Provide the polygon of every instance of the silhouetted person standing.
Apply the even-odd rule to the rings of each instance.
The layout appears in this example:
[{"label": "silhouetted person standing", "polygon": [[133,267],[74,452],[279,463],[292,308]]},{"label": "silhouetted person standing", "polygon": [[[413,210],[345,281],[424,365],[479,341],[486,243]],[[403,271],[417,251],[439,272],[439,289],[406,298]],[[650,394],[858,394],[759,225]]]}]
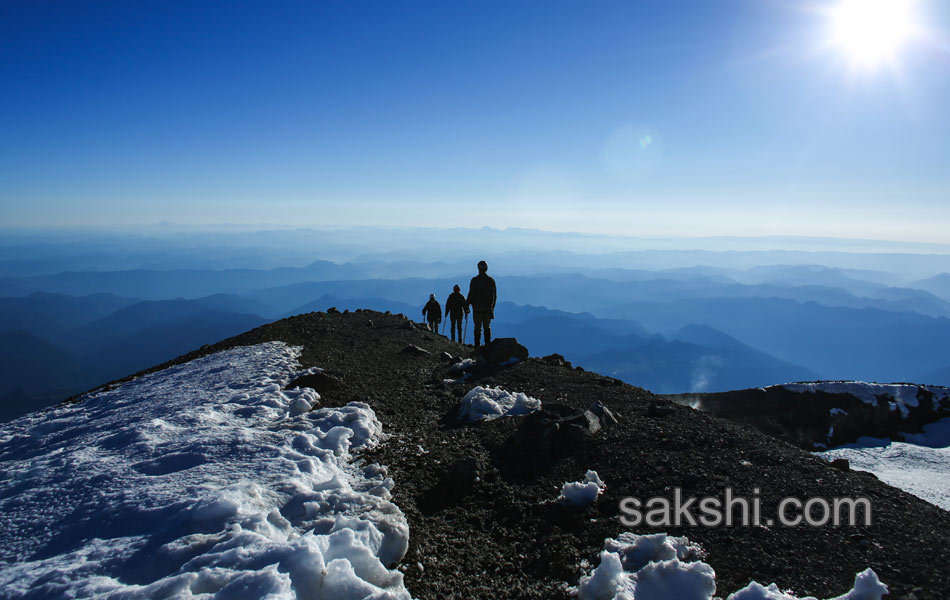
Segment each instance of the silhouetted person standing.
[{"label": "silhouetted person standing", "polygon": [[467,298],[467,304],[471,306],[474,326],[474,346],[478,347],[480,343],[481,330],[484,326],[486,344],[490,343],[491,339],[490,321],[494,316],[493,312],[495,307],[497,294],[495,280],[487,274],[488,264],[483,260],[478,263],[479,274],[471,280],[470,287]]},{"label": "silhouetted person standing", "polygon": [[462,324],[463,314],[467,315],[469,311],[466,299],[460,292],[460,286],[455,284],[452,294],[447,298],[445,306],[445,316],[450,317],[450,333],[452,341],[456,341],[456,331],[457,333],[458,341],[462,342]]},{"label": "silhouetted person standing", "polygon": [[438,325],[441,321],[442,317],[441,307],[435,297],[435,294],[430,294],[430,298],[427,304],[423,307],[422,312],[423,316],[427,319],[429,331],[438,332]]}]

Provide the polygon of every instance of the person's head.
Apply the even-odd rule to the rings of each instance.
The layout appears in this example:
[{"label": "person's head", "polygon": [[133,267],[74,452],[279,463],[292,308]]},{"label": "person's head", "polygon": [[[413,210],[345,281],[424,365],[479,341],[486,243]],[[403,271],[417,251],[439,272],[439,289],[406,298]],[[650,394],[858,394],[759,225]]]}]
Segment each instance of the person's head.
[{"label": "person's head", "polygon": [[434,300],[435,298],[435,294],[430,294],[430,299]]},{"label": "person's head", "polygon": [[453,291],[456,292],[460,292],[460,287],[457,283],[455,286],[454,284]]},{"label": "person's head", "polygon": [[478,262],[477,267],[480,273],[484,273],[487,272],[488,266],[486,261],[482,260],[483,261]]}]

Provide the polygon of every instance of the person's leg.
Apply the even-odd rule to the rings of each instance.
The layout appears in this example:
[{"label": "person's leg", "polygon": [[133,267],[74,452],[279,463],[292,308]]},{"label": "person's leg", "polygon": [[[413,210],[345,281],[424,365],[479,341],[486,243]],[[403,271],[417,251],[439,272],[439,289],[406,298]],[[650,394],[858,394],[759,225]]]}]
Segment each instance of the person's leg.
[{"label": "person's leg", "polygon": [[485,342],[487,346],[491,341],[491,325],[490,327],[491,317],[486,315],[484,319],[484,330]]},{"label": "person's leg", "polygon": [[474,346],[477,347],[480,345],[481,330],[482,322],[482,313],[477,312],[473,311],[474,338]]},{"label": "person's leg", "polygon": [[460,343],[462,340],[462,317],[460,317],[455,320],[455,324],[457,333],[457,339]]}]

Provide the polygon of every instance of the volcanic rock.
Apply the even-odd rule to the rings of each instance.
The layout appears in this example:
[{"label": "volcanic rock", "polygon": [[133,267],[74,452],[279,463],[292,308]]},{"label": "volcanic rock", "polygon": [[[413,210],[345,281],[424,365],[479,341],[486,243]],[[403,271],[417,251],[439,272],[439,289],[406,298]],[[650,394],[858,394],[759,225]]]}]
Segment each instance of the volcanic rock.
[{"label": "volcanic rock", "polygon": [[431,354],[429,351],[416,345],[408,345],[401,351],[403,354],[420,355],[426,355]]},{"label": "volcanic rock", "polygon": [[341,381],[337,378],[322,372],[306,375],[296,378],[287,385],[284,389],[292,389],[306,387],[313,389],[322,395],[326,394],[341,387]]},{"label": "volcanic rock", "polygon": [[[576,585],[582,562],[596,566],[606,538],[616,538],[621,532],[680,534],[701,545],[716,574],[717,594],[723,598],[754,580],[794,591],[797,596],[835,597],[852,588],[856,573],[872,567],[896,599],[914,595],[920,600],[944,600],[950,596],[949,513],[862,472],[833,469],[812,454],[745,424],[677,406],[663,417],[647,415],[651,405],[667,407],[666,401],[649,392],[594,373],[578,371],[540,360],[523,360],[509,367],[473,370],[469,380],[447,387],[441,382],[447,368],[440,352],[472,358],[471,350],[440,336],[425,342],[420,331],[400,328],[406,317],[367,311],[338,318],[306,314],[274,322],[152,369],[156,370],[226,348],[278,340],[302,347],[301,368],[318,367],[340,376],[336,397],[366,402],[376,414],[389,440],[359,457],[366,464],[383,464],[395,483],[391,497],[410,523],[410,547],[400,566],[412,596],[421,600],[487,600],[491,599],[568,600],[567,585]],[[627,497],[671,499],[675,488],[689,488],[688,496],[721,498],[728,487],[736,497],[760,498],[762,516],[774,515],[783,498],[868,498],[874,507],[871,526],[809,527],[676,527],[627,529],[620,521],[619,503]],[[542,411],[471,424],[458,424],[447,417],[461,398],[477,384],[523,393],[542,401]],[[580,479],[591,469],[607,484],[603,495],[589,508],[567,510],[553,501],[564,483]],[[596,411],[595,401],[616,416],[616,423]],[[409,345],[424,349],[423,353],[397,354]],[[772,424],[781,432],[776,410]],[[862,543],[850,541],[858,533]]]},{"label": "volcanic rock", "polygon": [[520,361],[526,361],[529,355],[527,348],[517,342],[517,338],[496,338],[489,343],[479,347],[476,351],[476,355],[488,364],[497,365],[508,362],[512,359],[516,359]]}]

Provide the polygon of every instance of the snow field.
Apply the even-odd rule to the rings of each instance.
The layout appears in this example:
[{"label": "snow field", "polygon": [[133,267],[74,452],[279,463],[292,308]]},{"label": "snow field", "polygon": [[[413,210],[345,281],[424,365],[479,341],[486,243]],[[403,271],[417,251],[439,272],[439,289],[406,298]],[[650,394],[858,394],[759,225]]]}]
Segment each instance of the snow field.
[{"label": "snow field", "polygon": [[830,461],[839,458],[847,459],[852,469],[872,472],[883,482],[903,490],[946,510],[950,509],[950,418],[945,418],[924,426],[923,434],[904,434],[905,441],[894,441],[884,438],[861,437],[856,442],[818,453],[822,457]]},{"label": "snow field", "polygon": [[370,407],[362,403],[311,411],[320,398],[312,389],[281,390],[297,373],[299,350],[277,342],[225,351],[129,381],[112,390],[92,394],[79,404],[27,416],[0,427],[0,587],[5,598],[95,597],[118,598],[244,598],[409,599],[400,572],[388,568],[402,558],[408,546],[408,526],[404,515],[390,500],[393,483],[380,466],[357,466],[351,452],[376,445],[382,438],[381,426]]},{"label": "snow field", "polygon": [[[580,579],[578,586],[568,590],[581,600],[712,600],[716,590],[715,573],[711,566],[702,561],[704,554],[701,548],[684,537],[674,537],[661,533],[642,536],[626,531],[615,539],[607,538],[598,566]],[[870,568],[856,575],[853,590],[830,600],[880,600],[888,591]],[[753,581],[744,588],[728,596],[725,600],[817,600],[812,597],[802,598],[780,591],[775,584],[765,587]]]},{"label": "snow field", "polygon": [[541,408],[541,401],[521,393],[512,393],[500,388],[495,388],[476,386],[463,397],[460,403],[458,414],[458,419],[468,421],[488,420],[506,416],[514,416],[527,414]]},{"label": "snow field", "polygon": [[[884,482],[899,488],[946,510],[950,510],[950,479],[946,475],[950,470],[950,418],[944,418],[924,426],[924,432],[920,434],[904,434],[904,442],[881,438],[861,437],[856,442],[816,453],[829,461],[839,458],[847,458],[852,469],[871,472]],[[888,401],[892,412],[899,410],[905,418],[909,413],[909,407],[918,407],[922,398],[930,398],[935,411],[950,398],[950,388],[909,384],[882,384],[851,381],[837,381],[781,385],[786,389],[798,393],[820,391],[839,394],[850,394],[869,404],[877,405],[880,399]],[[846,416],[847,412],[839,407],[829,410],[831,416]],[[829,440],[835,430],[832,425],[828,432]]]}]

